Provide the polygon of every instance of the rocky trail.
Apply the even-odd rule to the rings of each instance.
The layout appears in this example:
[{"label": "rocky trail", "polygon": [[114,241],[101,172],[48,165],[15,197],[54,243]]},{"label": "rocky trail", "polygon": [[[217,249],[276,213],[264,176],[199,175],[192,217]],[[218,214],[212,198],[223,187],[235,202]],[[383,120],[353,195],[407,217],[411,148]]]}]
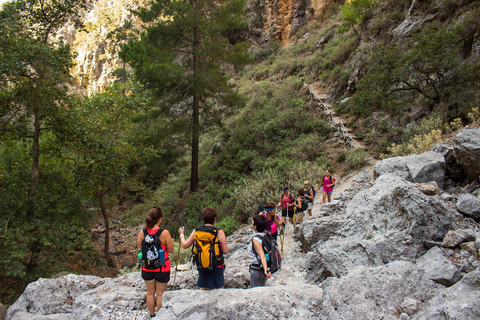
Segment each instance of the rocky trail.
[{"label": "rocky trail", "polygon": [[[385,320],[480,319],[480,208],[480,184],[477,179],[480,172],[480,127],[473,129],[465,129],[456,135],[452,145],[438,145],[424,154],[386,159],[337,180],[332,203],[321,204],[321,196],[317,195],[312,217],[308,216],[294,228],[288,224],[285,238],[282,268],[269,279],[266,287],[249,288],[247,246],[252,237],[252,228],[244,226],[228,238],[229,252],[226,256],[225,289],[205,291],[196,289],[197,271],[187,267],[178,272],[176,279],[177,287],[173,291],[173,271],[168,290],[163,297],[163,307],[154,319],[381,319]],[[41,279],[28,285],[24,293],[8,310],[7,320],[36,319],[40,320],[93,319],[148,319],[145,301],[145,286],[139,272],[132,272],[115,278],[105,278],[73,274],[52,279]],[[463,168],[470,180],[456,184],[451,182],[455,166]]]}]

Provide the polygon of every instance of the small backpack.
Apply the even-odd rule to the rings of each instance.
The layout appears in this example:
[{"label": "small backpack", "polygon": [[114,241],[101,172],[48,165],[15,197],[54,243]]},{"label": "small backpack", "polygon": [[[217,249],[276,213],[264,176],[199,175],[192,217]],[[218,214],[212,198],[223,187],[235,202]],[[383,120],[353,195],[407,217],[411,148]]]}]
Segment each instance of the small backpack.
[{"label": "small backpack", "polygon": [[296,210],[299,212],[302,212],[308,209],[308,200],[303,197],[301,197],[302,201],[301,202],[301,208]]},{"label": "small backpack", "polygon": [[316,195],[315,188],[312,186],[309,187],[313,190],[313,197],[317,196]]},{"label": "small backpack", "polygon": [[147,269],[156,269],[160,268],[165,265],[165,252],[161,246],[161,242],[159,238],[164,229],[159,229],[154,235],[150,235],[146,229],[143,229],[144,238],[142,241],[142,252],[143,266]]},{"label": "small backpack", "polygon": [[266,211],[266,205],[260,205],[257,210],[257,214],[259,214],[265,211]]},{"label": "small backpack", "polygon": [[197,266],[197,270],[208,271],[212,271],[224,264],[224,259],[223,254],[218,237],[218,231],[221,229],[211,226],[200,226],[195,229],[194,237],[195,241],[192,250],[193,263]]},{"label": "small backpack", "polygon": [[[267,266],[269,270],[272,274],[276,272],[281,269],[281,264],[282,260],[277,245],[277,243],[273,237],[269,232],[265,232],[264,237],[256,235],[255,237],[260,238],[267,262]],[[257,258],[260,262],[260,258],[257,253],[253,244],[252,245],[253,250]]]}]

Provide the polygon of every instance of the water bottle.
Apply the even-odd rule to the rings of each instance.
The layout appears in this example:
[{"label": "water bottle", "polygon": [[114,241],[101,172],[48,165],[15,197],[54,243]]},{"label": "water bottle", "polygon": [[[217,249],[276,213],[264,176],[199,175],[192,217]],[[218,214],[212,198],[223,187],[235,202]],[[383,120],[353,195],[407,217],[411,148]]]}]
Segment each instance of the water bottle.
[{"label": "water bottle", "polygon": [[267,252],[265,255],[267,263],[270,259],[269,260],[269,255]]},{"label": "water bottle", "polygon": [[160,266],[165,266],[165,250],[161,248],[157,251],[158,253],[158,258],[160,261]]},{"label": "water bottle", "polygon": [[138,249],[138,263],[140,268],[143,264],[143,257],[142,250],[140,249]]}]

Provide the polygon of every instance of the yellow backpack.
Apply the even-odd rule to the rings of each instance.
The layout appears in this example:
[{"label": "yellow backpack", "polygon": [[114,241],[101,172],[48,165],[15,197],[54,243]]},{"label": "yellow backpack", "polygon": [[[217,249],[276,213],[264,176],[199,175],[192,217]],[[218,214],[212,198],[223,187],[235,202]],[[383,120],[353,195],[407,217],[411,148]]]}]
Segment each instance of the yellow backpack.
[{"label": "yellow backpack", "polygon": [[212,271],[216,269],[220,266],[224,264],[224,260],[223,253],[221,249],[220,244],[218,240],[218,232],[220,229],[210,226],[201,226],[195,229],[194,238],[194,244],[192,248],[193,263],[196,264],[198,270],[208,271]]}]

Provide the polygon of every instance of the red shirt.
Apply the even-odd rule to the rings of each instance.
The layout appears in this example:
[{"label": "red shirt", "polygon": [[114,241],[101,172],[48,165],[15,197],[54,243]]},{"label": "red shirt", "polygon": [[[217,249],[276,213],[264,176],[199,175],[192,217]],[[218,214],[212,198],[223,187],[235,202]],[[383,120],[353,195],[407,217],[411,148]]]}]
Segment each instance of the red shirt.
[{"label": "red shirt", "polygon": [[[165,266],[162,267],[157,269],[146,269],[142,264],[142,271],[153,272],[166,272],[170,271],[171,265],[170,261],[166,247],[167,246],[162,243],[161,244],[161,248],[165,250]],[[153,235],[160,229],[158,228],[150,230],[148,228],[147,231],[149,235]]]}]

